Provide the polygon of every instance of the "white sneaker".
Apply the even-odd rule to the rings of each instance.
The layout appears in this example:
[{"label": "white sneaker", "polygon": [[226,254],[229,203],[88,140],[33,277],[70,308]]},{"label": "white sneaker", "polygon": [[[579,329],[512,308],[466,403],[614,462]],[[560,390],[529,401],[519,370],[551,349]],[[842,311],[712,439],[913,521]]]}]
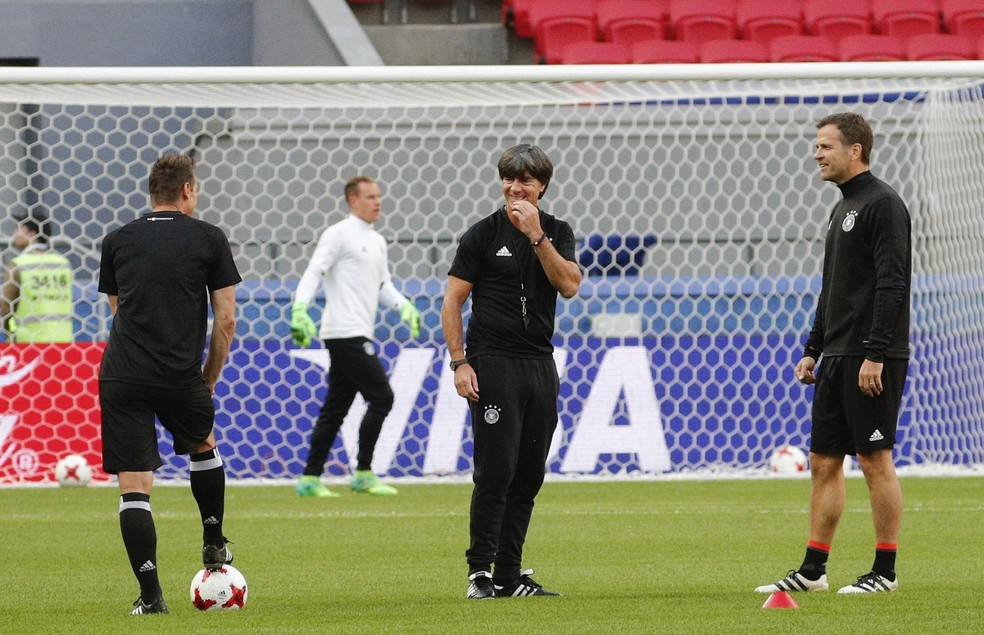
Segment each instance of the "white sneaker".
[{"label": "white sneaker", "polygon": [[791,592],[812,592],[827,591],[829,587],[825,573],[818,580],[811,580],[803,576],[796,571],[791,570],[785,578],[774,583],[757,587],[754,592],[763,593],[773,593],[778,591]]},{"label": "white sneaker", "polygon": [[871,572],[858,578],[856,582],[838,590],[838,594],[853,594],[897,591],[899,587],[898,580],[890,580],[885,577],[873,572]]}]

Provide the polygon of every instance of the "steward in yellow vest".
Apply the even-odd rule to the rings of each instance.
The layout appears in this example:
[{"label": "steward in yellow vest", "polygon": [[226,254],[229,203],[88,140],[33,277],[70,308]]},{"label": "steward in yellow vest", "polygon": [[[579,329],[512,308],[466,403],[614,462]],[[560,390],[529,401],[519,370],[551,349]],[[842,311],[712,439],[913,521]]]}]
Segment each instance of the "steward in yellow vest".
[{"label": "steward in yellow vest", "polygon": [[20,222],[14,237],[14,245],[23,251],[10,262],[4,279],[2,296],[0,300],[0,314],[10,335],[10,341],[21,343],[73,342],[73,271],[69,260],[63,255],[49,250],[47,239],[48,220],[36,221],[29,217]]}]

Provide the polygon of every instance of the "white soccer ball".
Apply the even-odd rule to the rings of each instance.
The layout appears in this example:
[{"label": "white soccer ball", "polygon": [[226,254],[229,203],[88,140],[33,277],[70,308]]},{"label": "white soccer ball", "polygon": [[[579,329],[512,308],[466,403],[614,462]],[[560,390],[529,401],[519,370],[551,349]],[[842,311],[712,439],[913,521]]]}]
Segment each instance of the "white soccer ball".
[{"label": "white soccer ball", "polygon": [[776,449],[770,457],[769,466],[770,471],[777,473],[794,473],[806,471],[808,458],[805,452],[799,448],[794,446],[786,445]]},{"label": "white soccer ball", "polygon": [[248,590],[246,580],[240,571],[227,564],[216,570],[200,569],[191,582],[190,593],[191,600],[195,608],[201,611],[212,611],[231,610],[243,608],[247,600]]},{"label": "white soccer ball", "polygon": [[67,487],[81,487],[87,485],[90,481],[92,477],[92,468],[83,456],[75,454],[71,454],[64,457],[57,462],[54,473],[55,477],[60,486]]}]

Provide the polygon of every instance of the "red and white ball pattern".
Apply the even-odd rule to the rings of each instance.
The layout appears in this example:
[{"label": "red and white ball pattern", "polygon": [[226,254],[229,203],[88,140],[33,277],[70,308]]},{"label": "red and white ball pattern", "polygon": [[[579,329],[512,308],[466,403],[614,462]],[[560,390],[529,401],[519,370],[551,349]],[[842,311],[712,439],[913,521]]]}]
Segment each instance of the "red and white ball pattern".
[{"label": "red and white ball pattern", "polygon": [[200,569],[191,582],[190,593],[191,600],[195,608],[201,611],[215,611],[240,609],[244,607],[248,596],[248,588],[245,578],[239,570],[227,564],[216,570]]}]

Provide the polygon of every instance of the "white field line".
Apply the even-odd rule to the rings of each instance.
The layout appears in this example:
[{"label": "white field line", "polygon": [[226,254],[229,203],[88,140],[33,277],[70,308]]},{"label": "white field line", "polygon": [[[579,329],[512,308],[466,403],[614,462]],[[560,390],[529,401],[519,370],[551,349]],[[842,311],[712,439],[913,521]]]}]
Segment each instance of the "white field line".
[{"label": "white field line", "polygon": [[[778,514],[804,516],[809,512],[806,506],[796,508],[772,506],[749,508],[729,506],[697,506],[692,507],[636,509],[545,510],[539,507],[534,513],[538,518],[563,517],[603,517],[722,516],[774,515]],[[398,511],[337,509],[305,510],[286,514],[282,511],[252,511],[235,513],[228,519],[237,521],[270,519],[274,518],[309,519],[362,518],[370,519],[441,518],[467,518],[468,510],[466,505],[459,511],[440,510],[407,512]],[[931,513],[935,515],[950,514],[984,513],[984,503],[943,508],[918,504],[905,507],[905,514]],[[51,521],[58,519],[58,514],[28,513],[0,513],[0,523],[11,521]],[[185,520],[198,518],[197,512],[192,508],[186,511],[154,510],[155,518],[161,520]],[[845,513],[856,514],[870,514],[870,506],[855,506],[845,508]],[[106,517],[110,511],[94,511],[84,515],[84,520]]]}]

